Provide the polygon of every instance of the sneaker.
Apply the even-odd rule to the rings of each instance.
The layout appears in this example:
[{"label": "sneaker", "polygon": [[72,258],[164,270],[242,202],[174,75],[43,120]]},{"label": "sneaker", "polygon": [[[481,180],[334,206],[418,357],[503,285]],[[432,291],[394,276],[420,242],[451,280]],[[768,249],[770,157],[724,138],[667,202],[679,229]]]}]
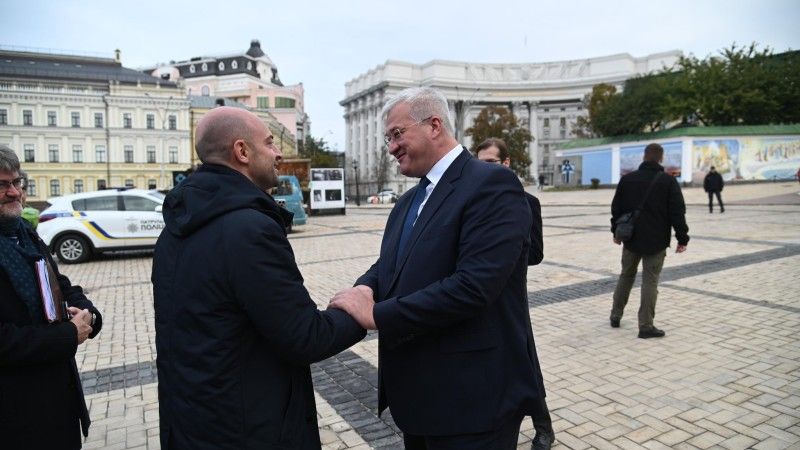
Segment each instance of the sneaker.
[{"label": "sneaker", "polygon": [[554,432],[538,432],[538,430],[532,442],[531,450],[550,450],[552,445],[555,440]]},{"label": "sneaker", "polygon": [[653,327],[646,329],[640,329],[638,336],[638,338],[644,338],[642,339],[664,337],[666,333],[662,330]]},{"label": "sneaker", "polygon": [[616,318],[610,318],[610,324],[612,328],[619,328],[620,326],[620,320],[622,319]]}]

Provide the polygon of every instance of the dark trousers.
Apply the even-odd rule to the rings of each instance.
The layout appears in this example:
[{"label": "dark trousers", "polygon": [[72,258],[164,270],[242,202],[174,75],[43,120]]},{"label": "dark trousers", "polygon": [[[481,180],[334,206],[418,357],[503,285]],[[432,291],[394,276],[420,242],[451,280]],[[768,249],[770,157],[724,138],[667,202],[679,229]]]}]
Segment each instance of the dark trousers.
[{"label": "dark trousers", "polygon": [[537,434],[542,433],[553,433],[552,422],[548,407],[545,398],[541,398],[536,407],[536,411],[531,416],[534,427]]},{"label": "dark trousers", "polygon": [[721,213],[722,212],[726,211],[725,210],[721,197],[721,192],[719,191],[711,191],[713,192],[708,192],[709,204],[709,211],[713,213],[713,196],[716,195],[717,201],[719,205]]},{"label": "dark trousers", "polygon": [[642,261],[642,269],[641,300],[638,315],[639,329],[652,329],[658,292],[657,286],[666,254],[666,249],[652,255],[644,255],[632,252],[623,247],[622,260],[622,271],[613,295],[613,304],[610,318],[618,320],[622,318],[638,269],[639,262]]},{"label": "dark trousers", "polygon": [[406,450],[516,450],[518,438],[522,420],[522,415],[505,422],[499,429],[487,432],[462,435],[442,436],[417,436],[404,433],[404,445]]}]

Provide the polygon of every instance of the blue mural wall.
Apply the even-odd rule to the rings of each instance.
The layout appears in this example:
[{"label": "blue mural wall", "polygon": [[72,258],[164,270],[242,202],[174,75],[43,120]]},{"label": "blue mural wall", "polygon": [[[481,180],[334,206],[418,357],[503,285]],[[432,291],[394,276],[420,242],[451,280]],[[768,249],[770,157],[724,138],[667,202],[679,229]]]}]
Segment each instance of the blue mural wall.
[{"label": "blue mural wall", "polygon": [[598,178],[601,184],[612,184],[611,176],[612,168],[612,153],[610,148],[582,154],[582,172],[581,183],[585,185],[591,184],[591,178]]}]

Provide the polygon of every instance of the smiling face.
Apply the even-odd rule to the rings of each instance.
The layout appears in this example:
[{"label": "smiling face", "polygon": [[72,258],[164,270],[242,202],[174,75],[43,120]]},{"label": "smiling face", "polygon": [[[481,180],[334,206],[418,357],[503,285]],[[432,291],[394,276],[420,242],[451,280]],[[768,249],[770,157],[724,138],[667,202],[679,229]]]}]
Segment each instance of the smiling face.
[{"label": "smiling face", "polygon": [[[410,106],[406,103],[398,103],[389,113],[384,124],[384,134],[393,138],[388,144],[388,152],[395,157],[399,164],[401,173],[406,176],[419,178],[425,176],[441,156],[435,153],[433,141],[432,128],[429,122],[432,117],[418,122],[410,114]],[[397,131],[402,131],[398,135]]]},{"label": "smiling face", "polygon": [[13,185],[13,181],[19,178],[19,173],[16,171],[8,171],[0,170],[0,181],[11,185],[4,192],[0,192],[0,220],[20,217],[22,210],[22,188],[15,188]]}]

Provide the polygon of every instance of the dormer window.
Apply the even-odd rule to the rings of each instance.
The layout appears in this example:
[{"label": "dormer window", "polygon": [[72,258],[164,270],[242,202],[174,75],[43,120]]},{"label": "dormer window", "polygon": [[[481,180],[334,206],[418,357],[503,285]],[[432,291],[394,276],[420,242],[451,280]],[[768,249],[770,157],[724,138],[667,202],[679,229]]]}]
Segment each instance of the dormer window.
[{"label": "dormer window", "polygon": [[196,68],[194,64],[192,64],[191,66],[190,64],[189,71],[190,73],[194,73],[196,72]]},{"label": "dormer window", "polygon": [[204,71],[204,72],[208,70],[207,63],[203,63],[201,67],[201,70]]},{"label": "dormer window", "polygon": [[247,63],[247,70],[252,70],[252,63],[253,62],[249,61]]},{"label": "dormer window", "polygon": [[233,60],[231,63],[231,68],[235,70],[236,69],[238,69],[238,64],[236,60]]},{"label": "dormer window", "polygon": [[225,70],[225,66],[224,62],[220,61],[218,65],[218,69],[221,71],[223,71]]}]

